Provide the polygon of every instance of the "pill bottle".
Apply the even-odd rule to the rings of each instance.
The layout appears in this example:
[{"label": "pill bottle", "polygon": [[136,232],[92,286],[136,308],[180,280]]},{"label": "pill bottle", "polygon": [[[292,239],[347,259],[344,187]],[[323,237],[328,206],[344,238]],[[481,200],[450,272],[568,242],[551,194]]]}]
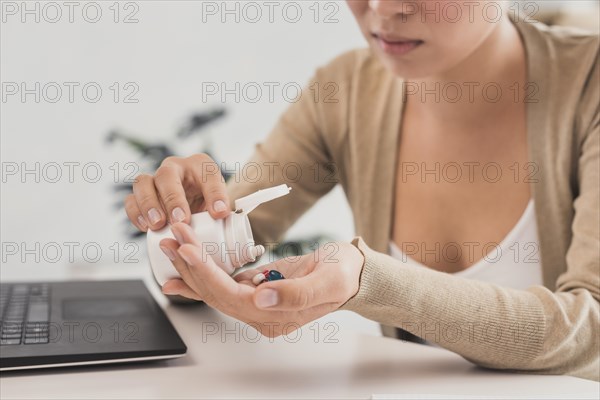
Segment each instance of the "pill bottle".
[{"label": "pill bottle", "polygon": [[[285,184],[258,191],[235,201],[235,210],[225,219],[213,219],[208,212],[197,213],[192,215],[190,225],[203,249],[203,254],[213,259],[216,264],[229,274],[248,263],[253,262],[265,252],[264,246],[255,244],[248,215],[253,210],[261,204],[288,194],[291,188]],[[169,259],[160,248],[160,241],[167,238],[175,239],[168,224],[164,229],[156,231],[149,230],[147,234],[147,246],[149,259],[155,278],[161,286],[170,279],[181,278]]]}]

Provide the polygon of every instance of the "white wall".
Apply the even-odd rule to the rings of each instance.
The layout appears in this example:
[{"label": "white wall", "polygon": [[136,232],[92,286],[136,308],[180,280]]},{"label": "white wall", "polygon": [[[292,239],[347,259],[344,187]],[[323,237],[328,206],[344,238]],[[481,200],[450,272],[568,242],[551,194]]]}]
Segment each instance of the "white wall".
[{"label": "white wall", "polygon": [[[2,243],[19,243],[18,254],[12,255],[3,249],[3,263],[20,264],[22,254],[27,264],[35,262],[33,255],[23,255],[23,248],[57,242],[64,253],[56,262],[86,265],[81,246],[97,242],[104,253],[101,262],[110,262],[115,252],[110,247],[115,241],[122,250],[117,260],[123,261],[126,239],[122,223],[125,213],[113,211],[111,204],[118,198],[112,191],[114,172],[110,167],[117,161],[120,180],[125,176],[124,162],[139,161],[135,153],[120,146],[107,146],[103,141],[108,130],[116,126],[151,140],[171,139],[184,116],[195,110],[204,110],[222,103],[216,98],[202,103],[202,82],[235,83],[293,82],[303,85],[317,67],[343,51],[365,44],[344,2],[297,1],[301,6],[302,16],[296,24],[286,21],[295,17],[294,8],[282,9],[290,1],[278,2],[271,22],[264,2],[257,2],[264,17],[257,23],[250,23],[256,9],[242,9],[247,2],[226,2],[229,8],[240,7],[240,22],[235,22],[235,15],[220,16],[203,12],[214,6],[222,10],[222,2],[178,1],[135,1],[125,8],[125,1],[120,4],[120,19],[134,11],[137,23],[114,23],[113,1],[98,1],[82,10],[89,2],[77,3],[70,23],[69,7],[57,1],[62,17],[54,24],[57,8],[41,2],[26,2],[28,9],[39,9],[38,14],[24,14],[22,2],[3,2],[0,49],[3,96],[1,107],[1,152],[3,171],[1,201]],[[278,116],[289,104],[278,90],[272,104],[265,94],[259,103],[227,101],[229,116],[213,126],[215,151],[227,162],[244,161],[251,154],[254,144],[268,133]],[[352,238],[353,230],[351,216],[339,189],[320,203],[290,233],[293,237],[323,231],[342,239]],[[62,97],[55,103],[49,102],[57,94],[50,85],[37,104],[33,95],[10,94],[14,83],[25,82],[28,88],[54,82],[63,88]],[[114,101],[110,85],[120,82],[122,96],[130,91],[122,89],[125,83],[132,82],[139,87],[135,104]],[[94,161],[101,166],[102,179],[90,184],[82,175],[82,166]],[[90,82],[99,85],[103,92],[100,101],[93,103],[83,97],[82,86]],[[7,175],[15,165],[33,168],[40,162],[39,184],[34,174]],[[192,154],[199,145],[197,140],[188,140],[179,150],[184,154]],[[46,246],[47,254],[41,253],[40,265],[56,259],[56,251]],[[69,182],[66,162],[76,162],[74,182]],[[64,242],[79,242],[71,261]],[[51,163],[61,164],[62,179],[52,184],[56,170]],[[65,82],[77,82],[72,103]],[[95,18],[95,4],[99,5],[103,15],[97,23],[86,22]],[[338,22],[324,23],[323,18],[331,12]],[[320,11],[319,22],[314,21],[315,3]],[[144,263],[145,253],[141,247],[137,258]],[[88,168],[87,180],[93,179],[94,171]],[[94,258],[93,246],[87,257]]]}]

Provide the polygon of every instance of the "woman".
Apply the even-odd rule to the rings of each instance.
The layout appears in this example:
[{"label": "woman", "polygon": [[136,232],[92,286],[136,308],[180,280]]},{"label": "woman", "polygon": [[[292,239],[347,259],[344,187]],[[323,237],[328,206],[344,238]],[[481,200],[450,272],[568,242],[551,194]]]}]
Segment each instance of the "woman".
[{"label": "woman", "polygon": [[[170,222],[177,240],[163,240],[162,247],[183,278],[166,283],[162,291],[202,300],[229,315],[259,327],[265,335],[278,336],[286,323],[304,324],[337,309],[352,310],[384,325],[384,333],[407,338],[411,334],[449,349],[481,366],[599,379],[599,302],[600,294],[598,37],[563,28],[551,28],[525,21],[524,15],[507,16],[509,9],[494,2],[424,2],[349,0],[348,4],[371,48],[346,53],[318,71],[307,88],[319,88],[292,105],[263,144],[259,145],[251,161],[263,170],[259,180],[234,182],[226,189],[207,155],[167,159],[153,176],[140,176],[126,205],[129,218],[140,230],[158,229]],[[230,214],[230,199],[285,182],[294,189],[290,195],[262,206],[250,215],[257,243],[276,242],[299,216],[339,182],[344,189],[353,212],[358,238],[351,243],[336,243],[300,259],[276,261],[270,268],[281,271],[288,279],[253,286],[250,271],[231,278],[208,258],[188,227],[191,213],[206,210],[216,219]]]}]

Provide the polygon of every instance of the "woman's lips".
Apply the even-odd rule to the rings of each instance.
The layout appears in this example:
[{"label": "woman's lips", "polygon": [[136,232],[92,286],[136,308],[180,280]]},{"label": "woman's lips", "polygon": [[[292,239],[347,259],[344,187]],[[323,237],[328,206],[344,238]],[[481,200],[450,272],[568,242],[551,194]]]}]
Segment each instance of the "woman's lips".
[{"label": "woman's lips", "polygon": [[394,39],[373,34],[373,37],[377,43],[380,48],[385,52],[392,55],[405,55],[419,46],[424,43],[422,40],[402,39]]}]

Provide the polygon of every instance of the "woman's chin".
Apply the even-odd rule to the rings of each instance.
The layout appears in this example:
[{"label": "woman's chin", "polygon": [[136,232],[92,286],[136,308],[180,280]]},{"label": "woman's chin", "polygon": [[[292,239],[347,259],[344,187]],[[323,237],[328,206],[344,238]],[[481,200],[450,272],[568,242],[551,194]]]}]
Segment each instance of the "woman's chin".
[{"label": "woman's chin", "polygon": [[399,78],[408,79],[416,79],[431,76],[439,72],[439,65],[432,69],[432,66],[435,66],[435,62],[426,62],[422,60],[406,59],[383,53],[376,48],[374,52],[382,64],[388,71]]},{"label": "woman's chin", "polygon": [[419,64],[415,63],[406,64],[408,63],[398,62],[394,60],[390,60],[382,59],[382,63],[390,73],[397,77],[404,79],[415,79],[424,78],[428,76],[432,76],[436,72],[429,67]]}]

